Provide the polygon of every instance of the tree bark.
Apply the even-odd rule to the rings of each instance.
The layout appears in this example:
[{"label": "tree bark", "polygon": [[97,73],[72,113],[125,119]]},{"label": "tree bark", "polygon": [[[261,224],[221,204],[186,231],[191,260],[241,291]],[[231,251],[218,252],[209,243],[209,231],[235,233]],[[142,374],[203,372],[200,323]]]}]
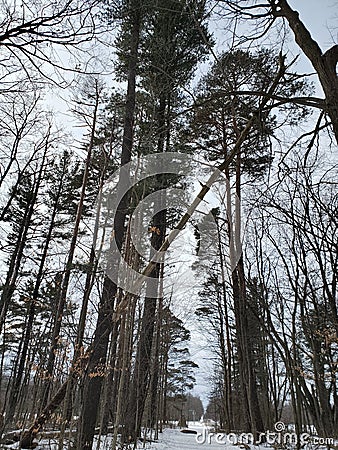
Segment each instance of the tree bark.
[{"label": "tree bark", "polygon": [[338,79],[336,69],[338,58],[338,44],[332,47],[323,54],[321,49],[301,20],[298,12],[292,9],[286,0],[279,0],[277,1],[270,1],[273,15],[277,17],[284,17],[287,21],[294,34],[296,42],[309,60],[317,73],[325,96],[325,108],[326,112],[330,118],[337,143],[338,143]]}]

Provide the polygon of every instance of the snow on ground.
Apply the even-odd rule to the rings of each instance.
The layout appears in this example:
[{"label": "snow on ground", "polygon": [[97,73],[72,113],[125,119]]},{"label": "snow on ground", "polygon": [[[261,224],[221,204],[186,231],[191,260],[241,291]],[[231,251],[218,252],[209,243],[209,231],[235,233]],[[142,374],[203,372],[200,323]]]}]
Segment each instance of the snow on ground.
[{"label": "snow on ground", "polygon": [[[219,433],[213,433],[212,429],[199,422],[189,422],[189,426],[184,431],[190,430],[190,433],[184,432],[180,429],[174,429],[168,428],[159,434],[159,440],[155,442],[138,443],[137,449],[154,450],[219,450],[223,448],[227,450],[272,450],[276,445],[263,444],[257,445],[252,444],[248,445],[237,435],[232,433],[232,439],[227,435]],[[93,450],[112,450],[112,435],[101,436],[100,443],[97,435],[93,446]],[[59,446],[58,441],[54,439],[41,439],[38,444],[35,450],[58,450]],[[305,448],[319,450],[327,448],[326,446],[318,445],[313,446],[310,442]],[[20,445],[16,444],[7,446],[0,446],[0,449],[18,449]],[[70,444],[65,439],[63,450],[69,450]],[[294,445],[282,445],[281,448],[294,448]],[[239,438],[235,446],[233,438]],[[192,434],[193,430],[198,434]],[[334,444],[338,444],[335,440]]]},{"label": "snow on ground", "polygon": [[[200,448],[204,449],[213,450],[219,450],[225,445],[214,443],[213,441],[210,445],[207,441],[203,444],[196,442],[196,434],[187,434],[183,433],[176,429],[166,429],[159,438],[159,442],[152,445],[152,448],[158,450],[196,450]],[[188,427],[192,429],[196,427]]]},{"label": "snow on ground", "polygon": [[[211,440],[211,444],[207,442],[207,440],[203,438],[210,432],[210,428],[206,427],[199,422],[189,423],[188,430],[192,430],[197,431],[198,434],[194,434],[182,433],[180,429],[164,429],[163,433],[160,433],[158,441],[149,443],[140,443],[136,449],[157,450],[199,450],[197,449],[219,450],[226,445],[214,443],[214,439]],[[58,444],[55,439],[41,439],[38,444],[35,450],[58,450]],[[112,448],[112,437],[108,435],[101,437],[101,441],[99,446],[96,438],[93,446],[93,450],[107,450]],[[19,449],[18,443],[13,445],[0,447],[6,449]],[[227,450],[238,450],[239,446],[233,446],[226,444]],[[204,444],[196,442],[196,436],[201,441],[206,440]],[[68,450],[68,444],[63,450]]]}]

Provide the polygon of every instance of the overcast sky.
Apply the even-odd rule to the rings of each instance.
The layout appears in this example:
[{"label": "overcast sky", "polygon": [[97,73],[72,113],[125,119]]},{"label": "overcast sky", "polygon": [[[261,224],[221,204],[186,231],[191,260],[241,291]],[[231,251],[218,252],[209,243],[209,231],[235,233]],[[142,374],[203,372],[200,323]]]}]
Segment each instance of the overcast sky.
[{"label": "overcast sky", "polygon": [[337,22],[338,16],[338,2],[335,0],[289,0],[290,5],[300,13],[300,17],[311,32],[312,36],[320,45],[324,51],[335,43],[337,43],[337,36],[338,26]]}]

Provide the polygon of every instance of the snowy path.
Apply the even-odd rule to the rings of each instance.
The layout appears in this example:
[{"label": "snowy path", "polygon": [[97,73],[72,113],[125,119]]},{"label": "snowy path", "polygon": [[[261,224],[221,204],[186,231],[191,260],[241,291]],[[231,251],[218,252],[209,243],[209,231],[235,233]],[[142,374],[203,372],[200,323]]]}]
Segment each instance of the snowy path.
[{"label": "snowy path", "polygon": [[196,430],[200,435],[183,433],[178,429],[165,429],[159,437],[159,441],[151,445],[151,448],[155,450],[173,450],[177,449],[181,450],[199,450],[197,449],[206,450],[219,450],[226,447],[227,450],[238,450],[242,446],[234,446],[224,442],[222,443],[217,443],[213,438],[209,443],[206,438],[204,443],[202,443],[203,439],[202,435],[204,427],[200,423],[197,422],[193,423],[189,423],[189,430]]},{"label": "snowy path", "polygon": [[[157,450],[174,450],[172,449],[198,450],[199,448],[203,449],[216,450],[220,450],[224,445],[214,443],[210,444],[206,443],[204,444],[200,444],[196,442],[196,434],[186,434],[179,431],[181,430],[171,429],[166,429],[160,437],[159,442],[153,445],[153,448]],[[194,429],[201,432],[202,428],[192,427],[188,429]]]}]

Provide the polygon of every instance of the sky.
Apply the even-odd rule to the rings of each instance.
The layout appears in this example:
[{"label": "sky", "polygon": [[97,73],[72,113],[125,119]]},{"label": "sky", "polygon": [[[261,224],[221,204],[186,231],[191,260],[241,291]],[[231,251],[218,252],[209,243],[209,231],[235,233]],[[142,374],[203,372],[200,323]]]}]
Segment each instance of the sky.
[{"label": "sky", "polygon": [[[300,17],[311,32],[311,34],[318,43],[324,52],[333,45],[334,42],[338,42],[338,0],[289,0],[290,5],[300,13]],[[76,137],[80,138],[82,133],[76,128],[77,122],[71,119],[71,115],[68,113],[70,106],[69,101],[72,95],[66,90],[62,90],[58,96],[55,90],[46,95],[46,105],[55,112],[58,118],[59,123],[71,128]],[[92,54],[95,58],[96,63],[100,66],[99,70],[105,72],[102,77],[108,86],[114,85],[113,78],[113,69],[111,62],[114,58],[112,51],[113,47],[97,45],[88,50],[88,54]],[[293,56],[300,54],[297,65],[298,70],[309,73],[313,71],[312,67],[307,58],[301,55],[298,47],[294,42],[292,33],[289,37],[289,46]],[[214,35],[216,42],[216,48],[219,52],[226,44],[228,38],[224,31],[223,23],[219,22],[215,27],[212,23],[210,27]],[[209,64],[201,64],[196,71],[196,80],[208,70]],[[72,66],[73,63],[64,56],[65,64]],[[320,87],[317,92],[320,94]]]},{"label": "sky", "polygon": [[[338,43],[338,0],[290,0],[289,2],[291,6],[299,12],[301,19],[310,32],[312,37],[316,40],[323,52],[327,51],[330,48],[336,43]],[[305,56],[300,55],[299,61],[297,65],[298,70],[309,73],[313,71],[313,68]],[[293,44],[295,55],[299,54],[298,47],[296,44]],[[317,94],[321,94],[321,89],[318,85],[317,90]],[[315,76],[312,80],[316,80]]]},{"label": "sky", "polygon": [[326,50],[335,42],[337,42],[338,20],[338,2],[335,0],[290,0],[289,2],[292,7],[298,11],[302,20],[310,31],[312,36],[320,45],[324,52]]}]

